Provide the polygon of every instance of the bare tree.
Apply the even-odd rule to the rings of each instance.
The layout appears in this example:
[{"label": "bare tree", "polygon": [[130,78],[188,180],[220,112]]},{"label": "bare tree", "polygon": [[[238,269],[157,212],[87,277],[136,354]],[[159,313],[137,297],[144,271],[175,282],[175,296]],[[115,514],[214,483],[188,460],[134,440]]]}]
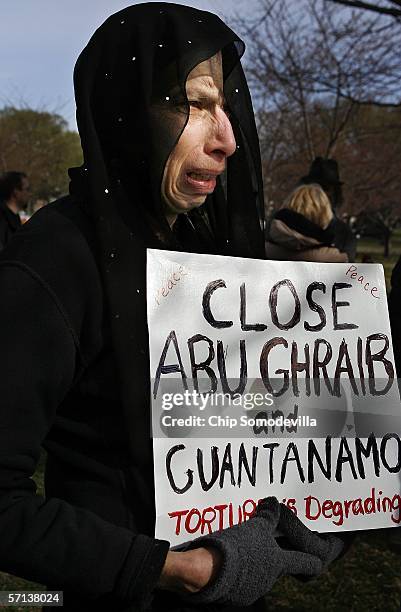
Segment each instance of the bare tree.
[{"label": "bare tree", "polygon": [[401,109],[373,107],[364,107],[347,131],[347,141],[341,149],[341,158],[346,165],[347,201],[354,215],[358,217],[358,229],[363,233],[380,237],[384,245],[384,256],[388,257],[390,253],[390,240],[396,228],[401,224]]},{"label": "bare tree", "polygon": [[401,33],[398,24],[379,15],[353,12],[325,0],[301,0],[295,4],[287,0],[262,0],[260,14],[252,21],[237,20],[237,24],[241,29],[245,38],[249,41],[246,66],[255,100],[266,180],[267,201],[278,199],[291,187],[315,156],[331,157],[342,151],[350,136],[349,129],[362,109],[372,104],[395,107],[401,104],[399,85],[401,77],[401,64],[399,60]]},{"label": "bare tree", "polygon": [[396,18],[396,19],[401,20],[401,0],[382,0],[382,2],[367,2],[359,0],[325,0],[328,2],[338,4],[352,8],[360,9]]}]

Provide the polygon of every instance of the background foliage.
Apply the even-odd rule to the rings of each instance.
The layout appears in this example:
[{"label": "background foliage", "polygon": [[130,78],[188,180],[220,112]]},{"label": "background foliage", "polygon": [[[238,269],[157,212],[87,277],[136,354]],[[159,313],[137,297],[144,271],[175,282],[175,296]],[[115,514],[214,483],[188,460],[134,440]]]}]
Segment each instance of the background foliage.
[{"label": "background foliage", "polygon": [[77,133],[67,129],[67,123],[60,115],[46,111],[40,111],[27,108],[18,108],[10,106],[0,109],[0,171],[15,170],[26,172],[30,181],[32,192],[32,200],[44,200],[46,203],[68,192],[68,176],[66,171],[68,167],[82,164],[82,155],[79,137]]}]

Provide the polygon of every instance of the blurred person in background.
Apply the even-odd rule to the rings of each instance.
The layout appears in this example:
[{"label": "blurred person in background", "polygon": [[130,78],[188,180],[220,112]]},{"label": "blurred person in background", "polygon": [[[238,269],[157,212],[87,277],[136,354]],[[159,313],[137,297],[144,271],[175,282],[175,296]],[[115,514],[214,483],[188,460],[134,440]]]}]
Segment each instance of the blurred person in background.
[{"label": "blurred person in background", "polygon": [[335,159],[316,157],[310,166],[309,173],[300,180],[300,184],[318,184],[324,191],[328,197],[334,214],[331,223],[334,233],[334,245],[339,251],[347,253],[349,262],[355,261],[356,257],[356,238],[350,226],[337,216],[337,212],[343,203],[343,193],[342,186],[344,183],[340,180],[338,164]]},{"label": "blurred person in background", "polygon": [[321,187],[317,184],[298,186],[288,197],[282,207],[274,216],[270,224],[266,248],[266,258],[276,260],[280,260],[343,263],[348,261],[348,255],[334,246],[335,238],[334,226],[332,222],[334,216],[329,199]]},{"label": "blurred person in background", "polygon": [[30,188],[28,179],[26,173],[15,171],[10,171],[3,174],[0,178],[0,249],[3,249],[8,243],[15,232],[20,228],[21,224],[20,212],[24,211],[28,205],[30,197]]}]

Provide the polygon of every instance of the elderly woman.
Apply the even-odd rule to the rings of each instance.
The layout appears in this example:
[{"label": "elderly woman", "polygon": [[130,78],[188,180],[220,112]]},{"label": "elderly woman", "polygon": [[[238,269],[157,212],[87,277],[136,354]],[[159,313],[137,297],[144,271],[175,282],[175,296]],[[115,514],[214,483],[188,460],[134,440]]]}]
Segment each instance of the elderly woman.
[{"label": "elderly woman", "polygon": [[[0,561],[3,570],[64,590],[64,611],[177,610],[214,602],[249,606],[265,593],[282,573],[318,575],[342,548],[336,539],[318,537],[307,530],[290,511],[271,498],[261,506],[256,516],[242,526],[207,536],[184,552],[169,551],[169,543],[154,539],[155,520],[152,451],[149,427],[149,370],[145,283],[146,247],[263,258],[261,216],[263,208],[259,150],[250,98],[239,60],[244,44],[214,15],[174,4],[150,3],[127,8],[109,18],[94,35],[77,62],[75,80],[78,123],[85,160],[82,168],[71,170],[71,195],[37,212],[2,255],[0,266],[2,351],[0,457],[1,526]],[[37,495],[32,479],[42,444],[47,449],[46,500]],[[273,535],[277,527],[286,535],[291,552],[280,547]]]},{"label": "elderly woman", "polygon": [[332,222],[334,217],[331,205],[327,195],[318,184],[301,185],[289,195],[282,207],[274,216],[270,224],[268,237],[266,245],[266,255],[268,259],[281,260],[289,260],[334,263],[344,263],[348,262],[347,254],[338,250],[334,245],[334,231]]}]

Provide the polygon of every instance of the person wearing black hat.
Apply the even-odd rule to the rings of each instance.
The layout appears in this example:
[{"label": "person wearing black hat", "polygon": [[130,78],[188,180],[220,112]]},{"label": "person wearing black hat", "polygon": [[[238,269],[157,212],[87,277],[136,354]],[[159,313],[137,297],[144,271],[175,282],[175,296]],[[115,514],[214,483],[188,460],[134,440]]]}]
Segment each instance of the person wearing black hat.
[{"label": "person wearing black hat", "polygon": [[[150,610],[193,610],[208,604],[250,606],[283,574],[319,575],[340,552],[343,544],[337,538],[314,535],[283,505],[269,498],[246,524],[203,537],[184,551],[169,551],[169,543],[154,538],[155,515],[150,417],[149,351],[146,312],[146,247],[259,258],[265,256],[261,220],[263,207],[260,154],[250,96],[239,59],[245,47],[240,39],[215,15],[175,4],[148,3],[127,8],[112,16],[98,29],[78,59],[74,76],[78,123],[84,155],[84,166],[70,170],[70,195],[46,207],[34,215],[0,256],[1,412],[0,445],[0,569],[64,590],[64,611],[91,612]],[[32,477],[43,444],[48,454],[45,477],[46,500],[37,495]],[[274,536],[277,528],[288,538],[283,549]]]},{"label": "person wearing black hat", "polygon": [[311,164],[308,174],[300,179],[300,184],[307,184],[315,183],[320,185],[328,196],[331,203],[334,215],[331,225],[331,229],[334,230],[334,246],[342,252],[346,253],[350,262],[355,261],[356,257],[356,238],[349,225],[342,220],[337,215],[337,210],[343,203],[342,185],[345,184],[340,180],[338,164],[335,159],[316,157]]}]

